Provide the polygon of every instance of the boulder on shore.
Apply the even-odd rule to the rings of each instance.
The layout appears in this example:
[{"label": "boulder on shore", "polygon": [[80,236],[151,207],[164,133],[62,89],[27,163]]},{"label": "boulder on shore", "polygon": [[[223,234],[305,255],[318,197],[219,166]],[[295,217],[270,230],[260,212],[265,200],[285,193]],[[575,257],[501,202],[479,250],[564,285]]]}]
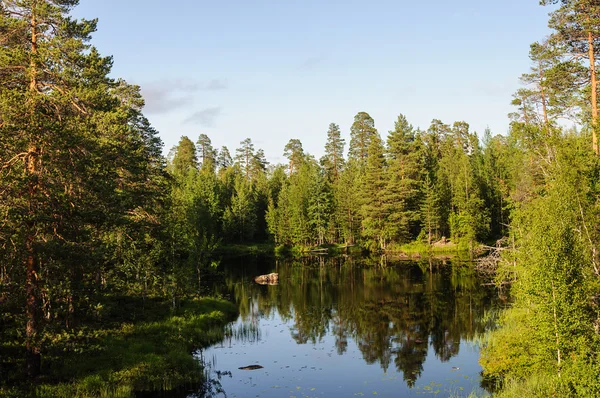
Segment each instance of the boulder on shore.
[{"label": "boulder on shore", "polygon": [[279,277],[278,273],[272,273],[270,274],[262,275],[258,276],[255,278],[255,282],[262,285],[274,285],[278,284],[279,278]]}]

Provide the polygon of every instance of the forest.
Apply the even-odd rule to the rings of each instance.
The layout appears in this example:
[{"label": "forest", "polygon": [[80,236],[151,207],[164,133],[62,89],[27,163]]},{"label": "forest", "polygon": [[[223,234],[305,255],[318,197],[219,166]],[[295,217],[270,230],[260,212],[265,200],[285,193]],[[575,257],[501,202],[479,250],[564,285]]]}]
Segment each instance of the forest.
[{"label": "forest", "polygon": [[[114,59],[100,54],[90,41],[98,21],[72,18],[70,13],[79,0],[1,0],[0,5],[0,381],[0,396],[101,396],[92,380],[84,387],[72,383],[69,373],[55,374],[62,351],[77,351],[82,359],[89,352],[76,347],[103,345],[109,335],[114,348],[130,317],[145,317],[166,334],[177,321],[180,329],[202,328],[206,335],[187,335],[185,342],[172,342],[182,353],[197,340],[214,341],[236,311],[226,300],[202,297],[202,280],[218,264],[218,251],[231,246],[263,244],[294,256],[321,247],[381,254],[417,250],[425,254],[438,247],[475,254],[489,249],[494,253],[494,284],[510,293],[512,302],[483,344],[481,362],[485,374],[500,382],[499,396],[600,396],[600,181],[597,58],[600,54],[600,7],[595,0],[542,0],[540,4],[553,7],[548,24],[553,33],[530,47],[531,68],[520,77],[523,86],[513,95],[510,129],[505,135],[471,131],[468,122],[432,120],[430,126],[416,127],[400,113],[391,132],[379,132],[372,117],[364,110],[355,114],[347,143],[337,123],[314,127],[323,131],[324,156],[319,159],[303,150],[301,138],[290,139],[282,151],[287,164],[270,164],[249,137],[236,149],[214,148],[208,135],[185,137],[163,157],[163,142],[146,117],[140,87],[110,76]],[[106,373],[97,380],[108,396],[130,396],[138,380],[150,380],[153,373],[192,366],[173,349],[148,370]],[[167,381],[151,381],[159,389],[171,389],[191,379],[186,371],[173,370]],[[115,326],[103,336],[99,324]],[[126,315],[118,310],[124,305],[134,309]]]}]

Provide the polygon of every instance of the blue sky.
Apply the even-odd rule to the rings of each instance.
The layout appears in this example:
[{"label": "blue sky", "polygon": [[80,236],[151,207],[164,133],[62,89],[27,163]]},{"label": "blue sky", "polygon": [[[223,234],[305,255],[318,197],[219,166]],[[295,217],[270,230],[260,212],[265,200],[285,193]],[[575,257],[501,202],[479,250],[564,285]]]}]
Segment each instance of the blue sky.
[{"label": "blue sky", "polygon": [[506,134],[511,95],[519,86],[518,77],[529,69],[528,46],[547,35],[548,7],[539,6],[537,0],[435,0],[421,1],[389,0],[219,0],[215,1],[193,0],[82,0],[74,12],[75,17],[99,18],[98,30],[91,41],[104,55],[114,55],[113,76],[141,85],[147,104],[145,114],[159,131],[167,152],[185,134],[195,141],[200,133],[206,133],[216,148],[226,144],[233,153],[243,139],[250,137],[257,148],[264,148],[269,162],[283,162],[283,147],[291,137],[300,139],[306,151],[318,157],[322,156],[329,122],[339,123],[348,144],[350,127],[356,112],[367,111],[384,139],[400,112],[414,125],[426,129],[434,117],[450,124],[458,120],[466,120],[480,135],[488,125],[494,134]]}]

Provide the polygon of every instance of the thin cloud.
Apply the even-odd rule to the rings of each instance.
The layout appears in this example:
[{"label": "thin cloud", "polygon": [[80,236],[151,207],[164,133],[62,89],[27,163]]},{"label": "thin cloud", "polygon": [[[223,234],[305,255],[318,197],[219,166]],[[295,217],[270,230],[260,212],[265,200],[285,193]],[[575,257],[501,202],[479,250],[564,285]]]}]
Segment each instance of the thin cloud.
[{"label": "thin cloud", "polygon": [[145,101],[145,112],[149,114],[163,114],[188,106],[193,103],[194,98],[194,94],[203,91],[216,91],[228,89],[227,81],[222,79],[215,79],[205,82],[192,81],[181,79],[175,80],[165,80],[157,81],[141,85],[141,91]]},{"label": "thin cloud", "polygon": [[211,91],[217,91],[224,90],[228,88],[228,82],[225,80],[217,79],[213,79],[207,83],[205,89]]},{"label": "thin cloud", "polygon": [[183,121],[184,124],[194,124],[199,125],[203,127],[214,127],[217,117],[221,114],[222,108],[220,107],[211,107],[198,111],[194,113]]},{"label": "thin cloud", "polygon": [[300,69],[305,70],[311,70],[323,64],[326,58],[322,55],[317,55],[319,56],[313,56],[306,59],[301,63],[300,68]]}]

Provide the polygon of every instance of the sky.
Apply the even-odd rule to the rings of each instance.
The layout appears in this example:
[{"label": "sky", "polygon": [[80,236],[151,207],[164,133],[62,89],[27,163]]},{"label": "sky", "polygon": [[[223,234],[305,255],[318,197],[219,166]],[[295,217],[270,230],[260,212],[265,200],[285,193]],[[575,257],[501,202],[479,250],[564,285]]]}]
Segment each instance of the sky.
[{"label": "sky", "polygon": [[195,142],[200,134],[207,134],[216,148],[226,145],[233,155],[244,138],[251,138],[256,148],[263,148],[270,163],[284,162],[283,148],[290,139],[300,139],[305,151],[319,158],[323,155],[328,127],[331,122],[339,124],[348,149],[351,125],[356,114],[363,110],[371,115],[382,138],[386,138],[399,114],[404,114],[415,127],[427,129],[433,118],[449,124],[465,120],[480,136],[488,126],[494,134],[507,134],[512,95],[520,86],[519,76],[529,70],[528,45],[547,36],[548,7],[539,6],[538,0],[369,0],[160,0],[80,0],[80,4],[72,13],[77,18],[99,18],[98,29],[91,42],[102,54],[114,56],[112,76],[140,86],[146,102],[144,112],[163,140],[165,154],[184,134]]}]

